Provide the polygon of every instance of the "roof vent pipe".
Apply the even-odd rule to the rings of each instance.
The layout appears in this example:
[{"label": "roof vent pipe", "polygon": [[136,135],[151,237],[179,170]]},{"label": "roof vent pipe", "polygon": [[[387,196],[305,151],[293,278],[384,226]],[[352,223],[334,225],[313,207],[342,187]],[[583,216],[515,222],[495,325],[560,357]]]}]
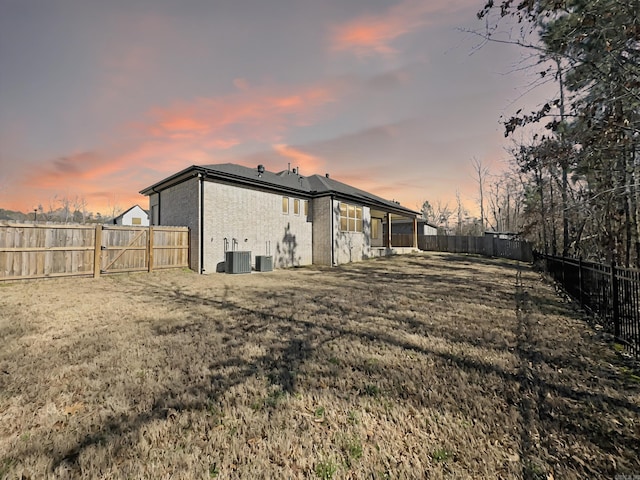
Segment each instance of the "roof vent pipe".
[{"label": "roof vent pipe", "polygon": [[325,173],[325,177],[327,178],[331,178],[330,177],[329,173]]},{"label": "roof vent pipe", "polygon": [[258,174],[260,174],[257,176],[261,176],[265,171],[265,169],[264,165],[260,164],[257,167]]}]

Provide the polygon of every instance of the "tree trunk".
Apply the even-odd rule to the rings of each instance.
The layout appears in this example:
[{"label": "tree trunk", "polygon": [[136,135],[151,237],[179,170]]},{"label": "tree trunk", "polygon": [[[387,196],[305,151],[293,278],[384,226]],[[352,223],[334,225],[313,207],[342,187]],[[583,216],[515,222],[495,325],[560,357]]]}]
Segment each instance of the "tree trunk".
[{"label": "tree trunk", "polygon": [[632,143],[631,159],[632,165],[632,179],[631,183],[632,187],[632,191],[630,197],[632,204],[631,209],[633,214],[635,231],[634,229],[635,241],[635,264],[636,268],[640,268],[640,226],[639,222],[640,214],[639,209],[640,203],[638,197],[640,193],[640,189],[638,188],[638,184],[640,181],[640,156],[637,151],[635,143]]},{"label": "tree trunk", "polygon": [[549,254],[548,253],[548,245],[546,223],[546,218],[544,204],[544,186],[543,181],[542,168],[538,165],[536,172],[536,177],[540,198],[540,213],[542,229],[542,234],[544,250],[545,255]]},{"label": "tree trunk", "polygon": [[568,256],[569,240],[568,202],[567,194],[568,184],[568,174],[569,152],[566,145],[564,127],[565,129],[565,108],[564,87],[562,71],[561,65],[559,57],[555,58],[560,91],[560,103],[559,107],[560,111],[561,124],[560,137],[561,153],[562,185],[561,191],[562,201],[563,244],[562,255],[564,257]]},{"label": "tree trunk", "polygon": [[554,198],[553,179],[550,179],[549,185],[550,187],[550,214],[549,216],[551,220],[551,236],[552,234],[551,245],[552,255],[557,255],[557,235],[555,217],[555,209],[554,207],[555,203]]}]

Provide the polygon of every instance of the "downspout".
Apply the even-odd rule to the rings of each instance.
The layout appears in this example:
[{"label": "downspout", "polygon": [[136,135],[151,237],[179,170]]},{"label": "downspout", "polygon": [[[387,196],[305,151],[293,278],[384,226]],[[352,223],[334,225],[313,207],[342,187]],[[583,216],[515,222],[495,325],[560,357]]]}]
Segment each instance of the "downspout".
[{"label": "downspout", "polygon": [[334,250],[335,244],[334,219],[334,199],[333,195],[330,196],[331,208],[331,266],[335,266],[335,254]]},{"label": "downspout", "polygon": [[200,185],[199,208],[200,217],[199,220],[200,253],[199,266],[200,270],[200,274],[205,274],[204,265],[204,204],[204,179],[202,174],[198,172],[198,176]]}]

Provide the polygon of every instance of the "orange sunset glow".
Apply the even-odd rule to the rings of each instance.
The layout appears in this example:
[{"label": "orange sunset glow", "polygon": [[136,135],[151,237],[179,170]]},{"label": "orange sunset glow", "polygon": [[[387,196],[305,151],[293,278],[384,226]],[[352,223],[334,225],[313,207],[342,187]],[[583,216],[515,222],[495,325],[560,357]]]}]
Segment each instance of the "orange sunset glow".
[{"label": "orange sunset glow", "polygon": [[522,106],[523,100],[535,104],[535,98],[520,98],[529,81],[524,73],[506,74],[519,59],[517,51],[508,47],[474,51],[477,40],[461,31],[477,27],[475,13],[482,5],[470,0],[401,0],[393,2],[318,2],[289,11],[276,8],[280,2],[248,2],[252,6],[195,2],[141,2],[136,9],[110,2],[47,2],[35,8],[31,1],[1,3],[0,11],[0,208],[28,212],[39,206],[54,205],[63,197],[84,199],[90,212],[106,212],[138,204],[147,209],[147,200],[138,191],[192,164],[236,163],[251,167],[260,163],[273,172],[297,165],[303,174],[323,173],[414,209],[427,200],[452,202],[458,189],[470,211],[475,209],[475,186],[469,161],[478,157],[497,172],[505,166],[505,144],[499,118]]}]

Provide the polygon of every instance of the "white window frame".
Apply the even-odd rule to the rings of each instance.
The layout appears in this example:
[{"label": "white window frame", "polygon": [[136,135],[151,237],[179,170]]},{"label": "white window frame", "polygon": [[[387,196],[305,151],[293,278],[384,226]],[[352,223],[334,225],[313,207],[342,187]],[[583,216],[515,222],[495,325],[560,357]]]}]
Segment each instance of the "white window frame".
[{"label": "white window frame", "polygon": [[363,233],[363,217],[364,211],[363,207],[343,202],[339,202],[339,228],[341,232],[359,233]]}]

